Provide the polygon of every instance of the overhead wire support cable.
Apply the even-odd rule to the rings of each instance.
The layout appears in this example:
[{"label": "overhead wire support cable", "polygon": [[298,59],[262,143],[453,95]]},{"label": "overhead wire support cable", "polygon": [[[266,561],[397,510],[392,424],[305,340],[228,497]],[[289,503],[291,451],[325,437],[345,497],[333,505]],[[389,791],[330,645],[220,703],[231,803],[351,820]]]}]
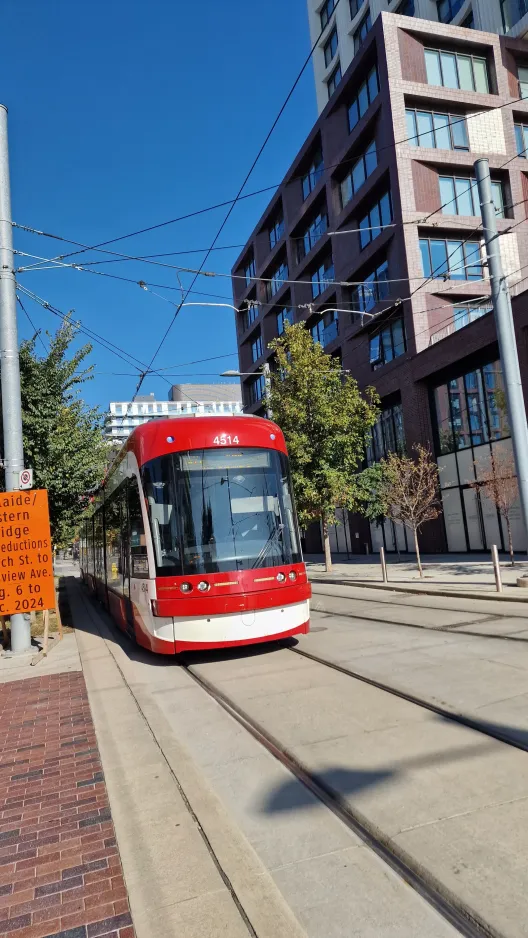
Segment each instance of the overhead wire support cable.
[{"label": "overhead wire support cable", "polygon": [[[182,215],[105,241],[98,244],[89,246],[67,238],[20,224],[11,223],[16,227],[38,235],[51,238],[81,247],[80,251],[58,256],[56,259],[63,259],[90,250],[99,250],[105,246],[179,222],[235,203],[279,188],[284,183],[280,182],[255,191]],[[520,97],[510,101],[466,115],[451,122],[451,126],[516,104],[526,99]],[[423,136],[427,136],[430,131],[423,131],[379,148],[378,152],[394,148]],[[356,162],[357,156],[325,166],[325,170],[341,167]],[[293,176],[285,181],[286,186],[304,177],[302,174]],[[311,58],[322,34],[321,32],[303,68],[303,72]],[[302,71],[297,81],[301,79]],[[337,0],[336,7],[341,0]]]}]

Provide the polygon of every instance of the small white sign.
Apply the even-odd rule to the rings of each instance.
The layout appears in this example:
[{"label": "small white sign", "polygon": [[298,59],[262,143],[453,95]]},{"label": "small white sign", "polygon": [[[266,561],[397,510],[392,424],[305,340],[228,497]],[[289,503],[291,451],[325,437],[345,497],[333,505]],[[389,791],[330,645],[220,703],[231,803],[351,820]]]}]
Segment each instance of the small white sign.
[{"label": "small white sign", "polygon": [[19,474],[19,490],[25,490],[33,488],[33,469],[22,469]]}]

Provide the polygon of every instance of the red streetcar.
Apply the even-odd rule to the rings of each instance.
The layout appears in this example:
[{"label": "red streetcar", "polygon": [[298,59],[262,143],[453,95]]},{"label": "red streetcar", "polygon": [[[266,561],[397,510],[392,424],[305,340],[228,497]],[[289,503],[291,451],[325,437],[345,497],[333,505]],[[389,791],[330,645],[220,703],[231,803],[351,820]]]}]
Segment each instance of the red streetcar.
[{"label": "red streetcar", "polygon": [[186,650],[219,648],[280,639],[309,631],[309,600],[311,591],[302,557],[284,438],[278,426],[264,418],[245,416],[213,416],[154,420],[134,430],[95,499],[82,531],[80,559],[83,579],[107,607],[119,626],[141,645],[156,652],[175,655]]}]

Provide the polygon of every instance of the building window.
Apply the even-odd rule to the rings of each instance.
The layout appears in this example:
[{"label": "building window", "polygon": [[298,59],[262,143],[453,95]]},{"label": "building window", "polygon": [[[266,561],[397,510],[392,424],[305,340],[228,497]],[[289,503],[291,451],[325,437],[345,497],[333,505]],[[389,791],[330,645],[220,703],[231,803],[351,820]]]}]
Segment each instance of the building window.
[{"label": "building window", "polygon": [[329,38],[324,46],[324,56],[325,66],[328,67],[333,60],[337,52],[338,46],[338,39],[337,30],[334,28]]},{"label": "building window", "polygon": [[528,68],[519,66],[518,69],[519,95],[520,98],[528,98]]},{"label": "building window", "polygon": [[362,283],[355,286],[351,292],[351,298],[352,306],[358,311],[362,313],[370,311],[376,304],[386,298],[389,294],[390,290],[390,286],[388,282],[388,264],[386,261],[368,275]]},{"label": "building window", "polygon": [[313,220],[303,235],[298,241],[297,252],[299,263],[307,255],[328,229],[328,217],[325,211],[318,214]]},{"label": "building window", "polygon": [[438,20],[443,23],[450,23],[460,10],[466,0],[437,0]]},{"label": "building window", "polygon": [[342,77],[342,75],[340,63],[339,62],[336,68],[330,77],[327,82],[328,96],[329,100],[331,98],[340,82]]},{"label": "building window", "polygon": [[409,138],[407,142],[412,146],[458,150],[469,150],[466,118],[455,115],[411,109],[406,109],[407,132]]},{"label": "building window", "polygon": [[335,7],[335,0],[326,0],[326,1],[320,12],[321,30],[325,29],[329,22]]},{"label": "building window", "polygon": [[489,85],[486,58],[431,49],[425,49],[425,60],[428,84],[450,88],[489,94]]},{"label": "building window", "polygon": [[173,403],[169,403],[168,408],[169,412],[175,412],[179,409],[178,408],[177,404]]},{"label": "building window", "polygon": [[406,345],[403,319],[397,319],[389,324],[379,332],[370,338],[370,360],[371,368],[375,370],[381,367],[385,364],[404,354],[406,350]]},{"label": "building window", "polygon": [[437,428],[437,453],[441,455],[509,437],[510,431],[506,411],[504,385],[501,364],[499,360],[460,376],[436,388],[434,392]]},{"label": "building window", "polygon": [[244,273],[246,285],[247,287],[255,277],[256,273],[255,260],[253,256],[248,261],[244,269]]},{"label": "building window", "polygon": [[385,457],[392,452],[404,453],[405,447],[402,410],[401,402],[389,407],[383,408],[377,421],[371,430],[371,440],[367,448],[367,462],[369,466]]},{"label": "building window", "polygon": [[363,5],[364,0],[349,0],[350,12],[351,19],[353,20],[356,16]]},{"label": "building window", "polygon": [[250,406],[257,403],[263,399],[265,395],[265,380],[264,375],[261,374],[254,380],[247,384],[248,394],[248,402]]},{"label": "building window", "polygon": [[371,208],[369,212],[361,219],[359,223],[361,248],[364,248],[381,233],[384,227],[390,225],[392,221],[392,206],[390,193],[386,192]]},{"label": "building window", "polygon": [[154,406],[151,404],[149,404],[148,407],[148,413],[154,413]]},{"label": "building window", "polygon": [[156,409],[158,414],[159,413],[163,413],[163,405],[161,404],[157,404]]},{"label": "building window", "polygon": [[528,3],[524,0],[501,0],[501,11],[504,30],[507,31],[515,25],[528,11]]},{"label": "building window", "polygon": [[272,226],[269,230],[269,239],[270,249],[273,249],[281,239],[283,237],[285,228],[284,223],[284,219],[281,213],[277,218]]},{"label": "building window", "polygon": [[372,20],[369,8],[366,15],[355,32],[353,37],[354,45],[354,54],[357,54],[366,37],[372,26]]},{"label": "building window", "polygon": [[288,279],[289,273],[287,264],[283,262],[279,266],[270,279],[266,286],[267,299],[269,300],[282,288],[284,281]]},{"label": "building window", "polygon": [[331,342],[335,340],[338,336],[338,313],[332,310],[323,313],[320,319],[310,328],[310,332],[315,342],[319,342],[324,348]]},{"label": "building window", "polygon": [[370,71],[366,79],[360,87],[357,95],[354,99],[349,107],[348,112],[349,132],[353,132],[352,131],[378,94],[380,89],[377,66],[374,66]]},{"label": "building window", "polygon": [[120,404],[116,404],[115,407],[115,413],[118,414],[122,414],[122,405]]},{"label": "building window", "polygon": [[285,323],[288,322],[292,325],[294,321],[292,308],[284,307],[277,314],[277,332],[279,336],[284,332],[285,328]]},{"label": "building window", "polygon": [[248,303],[247,308],[243,312],[243,331],[247,330],[252,323],[258,318],[259,312],[259,306],[255,303]]},{"label": "building window", "polygon": [[316,187],[324,172],[324,165],[322,155],[320,150],[318,150],[308,171],[302,178],[302,188],[304,201],[308,196]]},{"label": "building window", "polygon": [[518,156],[525,158],[527,157],[528,143],[528,125],[515,124],[515,129],[517,152]]},{"label": "building window", "polygon": [[490,312],[492,310],[492,306],[476,307],[469,305],[464,305],[462,306],[455,306],[453,309],[453,319],[455,331],[460,329]]},{"label": "building window", "polygon": [[464,20],[459,24],[461,28],[474,29],[475,27],[473,11],[471,9],[470,11]]},{"label": "building window", "polygon": [[435,239],[419,239],[422,260],[424,277],[439,279],[477,280],[483,279],[483,272],[479,242],[471,241]]},{"label": "building window", "polygon": [[[440,176],[439,180],[441,207],[442,214],[473,216],[480,216],[480,207],[477,184],[474,177],[450,177]],[[505,214],[502,183],[491,181],[491,187],[493,200],[497,217],[504,218]]]},{"label": "building window", "polygon": [[262,337],[260,331],[254,339],[251,344],[251,357],[253,363],[257,361],[263,354],[263,350]]},{"label": "building window", "polygon": [[394,12],[399,15],[414,17],[415,11],[414,0],[403,0],[403,2]]},{"label": "building window", "polygon": [[352,169],[341,183],[340,187],[341,203],[343,208],[347,205],[366,180],[377,167],[377,157],[375,140],[372,142],[363,154],[359,158],[353,166]]},{"label": "building window", "polygon": [[324,262],[314,273],[311,278],[312,284],[312,297],[315,298],[325,291],[329,285],[335,278],[333,262],[331,258],[327,258]]}]

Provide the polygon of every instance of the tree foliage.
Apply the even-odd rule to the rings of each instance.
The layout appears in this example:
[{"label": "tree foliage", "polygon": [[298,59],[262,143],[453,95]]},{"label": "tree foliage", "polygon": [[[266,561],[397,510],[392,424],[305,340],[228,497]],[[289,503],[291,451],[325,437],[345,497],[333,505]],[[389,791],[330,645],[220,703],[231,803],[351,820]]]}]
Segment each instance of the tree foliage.
[{"label": "tree foliage", "polygon": [[61,325],[56,334],[49,337],[49,351],[43,356],[38,355],[36,349],[37,336],[20,344],[20,361],[25,465],[33,469],[35,487],[48,489],[53,544],[59,547],[67,545],[75,535],[81,516],[88,502],[90,491],[101,483],[104,473],[107,449],[102,432],[102,419],[97,409],[87,407],[79,395],[79,387],[91,378],[92,366],[82,367],[93,347],[86,345],[73,353],[70,348],[77,332],[75,325],[68,321]]},{"label": "tree foliage", "polygon": [[491,501],[505,521],[507,529],[510,558],[512,567],[514,563],[514,551],[511,524],[512,512],[519,498],[519,494],[514,457],[512,451],[491,450],[489,467],[483,470],[482,466],[475,463],[475,467],[479,477],[476,481],[470,482],[470,487],[486,497]]},{"label": "tree foliage", "polygon": [[343,376],[341,363],[327,354],[319,343],[315,342],[303,323],[293,325],[287,324],[284,333],[269,345],[276,355],[277,369],[271,376],[271,405],[273,416],[284,433],[289,451],[294,490],[301,524],[305,526],[317,519],[322,523],[327,569],[331,567],[328,526],[335,521],[335,507],[353,508],[355,504],[354,477],[364,457],[367,433],[376,421],[378,398],[374,389],[369,388],[361,395],[356,381],[351,376]]},{"label": "tree foliage", "polygon": [[388,499],[389,493],[388,478],[385,463],[381,461],[370,466],[356,476],[355,487],[356,509],[370,522],[378,525],[382,524],[389,515],[390,504]]}]

